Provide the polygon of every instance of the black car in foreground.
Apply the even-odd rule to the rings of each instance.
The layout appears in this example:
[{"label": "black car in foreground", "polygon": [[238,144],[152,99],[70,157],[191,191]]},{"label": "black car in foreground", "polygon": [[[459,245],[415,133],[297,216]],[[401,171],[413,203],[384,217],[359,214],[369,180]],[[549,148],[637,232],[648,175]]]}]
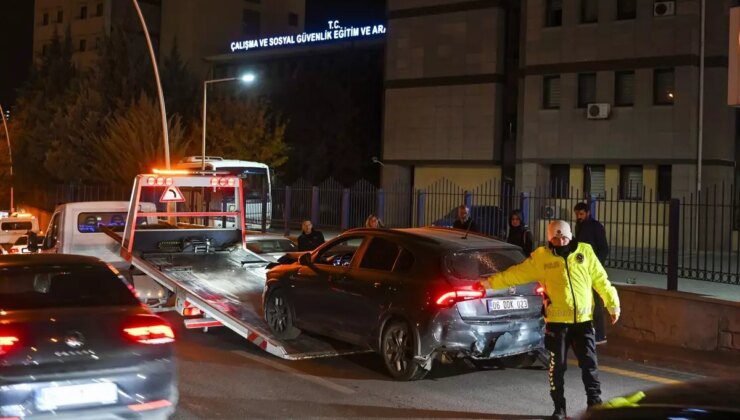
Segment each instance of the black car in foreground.
[{"label": "black car in foreground", "polygon": [[740,418],[740,379],[702,379],[663,386],[638,392],[609,400],[600,406],[590,410],[583,415],[584,419],[704,419],[735,419]]},{"label": "black car in foreground", "polygon": [[175,408],[177,393],[172,351],[174,336],[172,329],[163,319],[150,313],[136,298],[131,287],[106,264],[95,258],[67,255],[41,255],[0,256],[0,418],[50,417],[59,418],[166,418]]},{"label": "black car in foreground", "polygon": [[380,353],[390,374],[397,380],[419,379],[429,371],[434,360],[449,361],[458,357],[465,357],[477,363],[499,358],[515,359],[518,364],[528,365],[536,360],[535,353],[541,346],[543,335],[542,298],[536,283],[488,293],[477,284],[480,278],[505,269],[525,258],[520,248],[477,234],[468,234],[465,238],[459,231],[443,228],[419,228],[415,229],[357,229],[346,232],[310,253],[303,254],[296,263],[274,267],[268,272],[263,301],[266,321],[277,336],[284,339],[296,338],[304,330],[376,350]]}]

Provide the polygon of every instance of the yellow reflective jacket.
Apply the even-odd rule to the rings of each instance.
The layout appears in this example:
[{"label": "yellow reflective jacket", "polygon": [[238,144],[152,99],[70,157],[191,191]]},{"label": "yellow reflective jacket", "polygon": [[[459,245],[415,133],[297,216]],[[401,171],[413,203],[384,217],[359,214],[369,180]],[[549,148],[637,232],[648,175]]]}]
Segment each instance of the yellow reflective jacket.
[{"label": "yellow reflective jacket", "polygon": [[576,249],[566,259],[555,254],[553,250],[543,246],[536,249],[525,261],[502,272],[491,276],[482,284],[492,289],[503,289],[513,286],[538,281],[544,288],[549,301],[545,310],[546,322],[563,323],[580,323],[592,320],[593,304],[593,288],[601,296],[610,314],[618,314],[620,309],[618,294],[607,278],[607,273],[597,258],[591,246],[585,243],[577,243]]}]

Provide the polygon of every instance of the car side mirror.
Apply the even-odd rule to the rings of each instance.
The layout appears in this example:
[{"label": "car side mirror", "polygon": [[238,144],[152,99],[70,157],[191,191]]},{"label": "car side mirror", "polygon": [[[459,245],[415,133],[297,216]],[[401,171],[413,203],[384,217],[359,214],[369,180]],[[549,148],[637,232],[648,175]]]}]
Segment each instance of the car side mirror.
[{"label": "car side mirror", "polygon": [[308,253],[301,254],[301,256],[299,258],[299,263],[304,266],[310,266],[311,264],[311,254],[307,252]]}]

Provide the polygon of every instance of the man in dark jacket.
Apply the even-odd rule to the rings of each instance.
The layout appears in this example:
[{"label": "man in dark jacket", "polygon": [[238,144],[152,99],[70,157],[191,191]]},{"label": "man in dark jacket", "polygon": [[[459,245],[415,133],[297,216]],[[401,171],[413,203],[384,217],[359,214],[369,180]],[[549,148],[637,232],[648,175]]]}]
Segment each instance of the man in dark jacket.
[{"label": "man in dark jacket", "polygon": [[312,221],[306,219],[302,224],[302,234],[298,238],[298,247],[299,251],[311,251],[313,250],[325,242],[323,234],[319,231],[313,229]]},{"label": "man in dark jacket", "polygon": [[453,228],[471,232],[478,232],[478,227],[474,220],[470,216],[470,212],[467,206],[461,204],[458,208],[458,216],[453,224]]},{"label": "man in dark jacket", "polygon": [[[575,229],[576,241],[591,244],[594,252],[602,265],[604,265],[609,252],[609,249],[604,226],[598,221],[593,218],[590,213],[590,209],[588,203],[580,202],[575,205],[574,212],[577,220]],[[604,313],[604,305],[602,300],[594,291],[594,313],[593,320],[595,331],[596,344],[603,344],[607,341],[606,337]]]}]

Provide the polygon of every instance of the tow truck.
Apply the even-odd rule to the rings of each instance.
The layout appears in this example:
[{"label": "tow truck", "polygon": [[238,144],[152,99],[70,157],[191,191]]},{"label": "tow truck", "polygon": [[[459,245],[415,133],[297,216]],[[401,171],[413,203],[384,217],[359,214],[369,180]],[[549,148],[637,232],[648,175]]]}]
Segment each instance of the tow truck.
[{"label": "tow truck", "polygon": [[265,274],[269,262],[247,249],[243,191],[240,178],[224,172],[179,170],[155,170],[150,174],[140,174],[135,179],[123,236],[111,231],[106,232],[121,244],[121,255],[136,269],[149,276],[174,294],[175,300],[174,310],[186,317],[185,326],[192,329],[218,327],[227,327],[270,354],[291,360],[336,356],[369,351],[319,337],[305,336],[287,343],[276,338],[271,332],[262,315],[261,302],[265,284]]}]

